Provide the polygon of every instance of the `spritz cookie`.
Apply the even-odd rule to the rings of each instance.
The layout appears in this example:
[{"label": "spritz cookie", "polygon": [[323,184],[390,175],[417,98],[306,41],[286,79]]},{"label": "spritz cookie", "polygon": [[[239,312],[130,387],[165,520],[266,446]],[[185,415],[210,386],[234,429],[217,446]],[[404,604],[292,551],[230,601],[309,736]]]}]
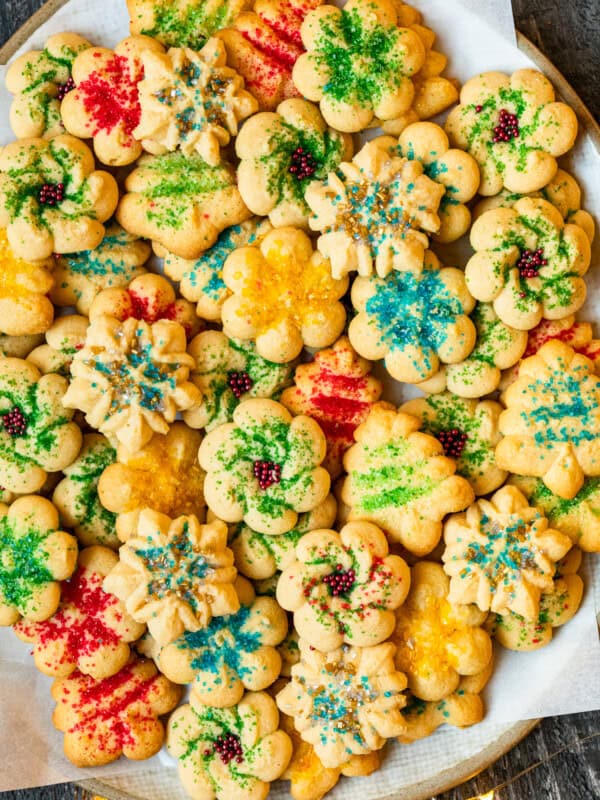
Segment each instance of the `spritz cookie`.
[{"label": "spritz cookie", "polygon": [[292,748],[290,739],[280,727],[278,710],[274,700],[265,692],[248,692],[239,703],[231,708],[217,708],[201,704],[192,694],[190,703],[179,707],[170,717],[167,735],[168,753],[178,760],[179,778],[187,794],[194,800],[264,800],[268,795],[271,782],[280,778],[291,758]]},{"label": "spritz cookie", "polygon": [[199,334],[191,341],[188,351],[196,361],[190,377],[202,394],[202,401],[183,414],[184,421],[193,428],[210,430],[232,420],[234,410],[240,403],[251,398],[270,398],[278,396],[282,389],[291,382],[293,364],[277,364],[260,357],[253,342],[227,338],[221,331],[210,330]]},{"label": "spritz cookie", "polygon": [[384,277],[394,270],[420,272],[423,268],[428,240],[427,234],[440,230],[441,221],[438,212],[446,187],[426,176],[421,161],[404,157],[399,154],[396,140],[388,136],[381,136],[366,143],[350,162],[344,161],[323,180],[312,182],[305,191],[305,199],[313,214],[309,221],[310,227],[320,233],[317,244],[320,252],[331,261],[332,275],[338,279],[354,270],[362,276],[376,275]]},{"label": "spritz cookie", "polygon": [[425,48],[419,36],[413,31],[398,26],[396,9],[392,0],[350,0],[342,10],[330,5],[320,6],[308,14],[301,27],[302,41],[308,52],[300,56],[294,65],[293,78],[296,87],[304,97],[320,104],[320,110],[328,124],[341,131],[356,132],[368,127],[374,117],[382,120],[395,118],[409,109],[414,98],[414,86],[410,78],[421,69],[425,60]]},{"label": "spritz cookie", "polygon": [[73,379],[64,398],[65,406],[83,411],[89,424],[105,435],[112,436],[132,450],[141,448],[150,441],[154,433],[167,433],[178,411],[187,409],[200,399],[200,392],[188,379],[193,360],[186,352],[185,329],[171,320],[160,320],[152,324],[130,318],[121,323],[118,319],[103,315],[91,320],[84,348],[75,354],[71,368]]},{"label": "spritz cookie", "polygon": [[149,758],[161,749],[165,733],[160,717],[176,708],[181,696],[181,689],[160,675],[152,662],[132,656],[128,663],[115,675],[99,680],[78,671],[69,676],[55,680],[51,692],[56,705],[52,719],[54,726],[64,734],[64,751],[67,758],[78,767],[98,767],[117,760],[121,755],[134,760],[143,760]]},{"label": "spritz cookie", "polygon": [[101,241],[105,232],[103,223],[114,213],[118,200],[118,188],[115,179],[106,172],[96,170],[92,153],[85,143],[65,133],[49,141],[39,138],[23,139],[7,145],[0,150],[0,226],[5,227],[9,244],[15,256],[27,260],[44,260],[55,254],[73,253],[78,250],[95,248]]},{"label": "spritz cookie", "polygon": [[320,253],[314,250],[311,240],[301,229],[289,227],[275,229],[266,235],[259,245],[239,248],[228,257],[223,270],[223,280],[232,294],[222,305],[222,320],[224,333],[230,337],[255,341],[258,353],[264,358],[277,363],[289,362],[297,357],[304,346],[319,348],[331,345],[342,332],[346,319],[346,312],[340,300],[348,288],[348,277],[337,279],[331,276],[330,264]]},{"label": "spritz cookie", "polygon": [[0,227],[0,266],[2,270],[2,280],[0,284],[0,333],[10,336],[26,336],[44,333],[51,326],[54,316],[54,309],[47,295],[54,283],[52,272],[52,262],[49,258],[44,262],[32,262],[15,256],[8,240],[6,231]]},{"label": "spritz cookie", "polygon": [[404,692],[407,684],[405,675],[397,670],[394,664],[395,646],[388,642],[371,647],[351,647],[346,645],[332,652],[323,653],[311,647],[300,638],[301,661],[293,667],[291,680],[277,696],[277,703],[281,711],[294,718],[294,724],[302,739],[313,746],[317,755],[324,766],[334,768],[344,765],[354,755],[364,755],[382,748],[386,740],[398,735],[402,729],[402,709],[406,703]]},{"label": "spritz cookie", "polygon": [[142,509],[149,508],[173,518],[193,514],[203,522],[205,510],[205,504],[203,491],[204,473],[197,463],[197,452],[203,437],[180,421],[175,421],[166,434],[155,434],[143,448],[133,451],[122,444],[117,445],[116,463],[107,464],[98,480],[98,496],[107,513],[116,514],[115,533],[124,543],[136,533]]},{"label": "spritz cookie", "polygon": [[42,488],[49,474],[58,472],[71,464],[77,456],[81,446],[82,434],[76,423],[71,421],[73,412],[65,408],[63,403],[68,387],[68,381],[63,377],[55,374],[41,375],[37,368],[25,360],[14,358],[0,358],[0,483],[4,488],[17,493],[37,492]]},{"label": "spritz cookie", "polygon": [[47,330],[45,336],[46,343],[33,349],[27,356],[26,360],[38,368],[42,374],[55,373],[70,378],[70,367],[74,354],[82,349],[84,345],[89,322],[87,318],[79,315],[72,314],[67,316],[57,318],[53,324]]},{"label": "spritz cookie", "polygon": [[130,644],[144,634],[145,626],[136,622],[128,615],[122,602],[102,589],[102,581],[118,561],[117,555],[105,547],[91,547],[81,551],[78,561],[78,568],[70,580],[63,583],[60,606],[52,617],[42,622],[30,622],[23,619],[13,627],[19,639],[33,645],[33,656],[36,667],[45,674],[55,677],[66,677],[77,669],[83,674],[99,679],[107,678],[121,670],[130,658]]},{"label": "spritz cookie", "polygon": [[112,50],[102,47],[91,47],[79,54],[73,64],[72,71],[75,88],[66,95],[61,106],[62,119],[68,132],[82,139],[92,139],[95,153],[99,161],[110,166],[122,166],[133,163],[142,154],[142,147],[132,133],[140,122],[141,110],[138,86],[144,75],[142,56],[145,52],[164,52],[161,43],[147,37],[127,37]]},{"label": "spritz cookie", "polygon": [[197,52],[188,48],[172,48],[166,53],[148,50],[142,53],[143,78],[138,85],[140,109],[139,122],[132,133],[146,151],[158,155],[179,149],[186,155],[197,153],[209,164],[219,164],[222,150],[238,133],[240,123],[258,109],[258,104],[254,97],[244,89],[244,79],[226,64],[226,51],[222,41],[213,37]]},{"label": "spritz cookie", "polygon": [[205,493],[207,505],[219,518],[229,522],[244,522],[251,528],[261,533],[276,535],[289,531],[296,525],[299,513],[310,511],[324,501],[329,492],[331,477],[321,465],[326,449],[325,438],[316,421],[301,415],[293,418],[281,404],[269,399],[250,399],[240,404],[233,413],[233,421],[218,427],[206,435],[199,449],[199,465],[206,470]]},{"label": "spritz cookie", "polygon": [[240,160],[238,171],[239,190],[245,203],[254,214],[267,215],[272,224],[277,227],[289,225],[307,228],[310,211],[305,199],[306,190],[312,181],[323,180],[338,168],[340,162],[349,160],[354,152],[350,135],[340,133],[327,126],[316,106],[302,98],[291,98],[280,103],[275,112],[264,112],[256,115],[244,124],[236,141],[236,153]]},{"label": "spritz cookie", "polygon": [[227,227],[239,224],[252,216],[240,197],[233,168],[225,162],[215,165],[209,164],[199,155],[186,156],[181,150],[163,155],[143,157],[125,180],[126,194],[122,197],[117,212],[117,219],[126,230],[135,235],[151,239],[174,254],[186,259],[195,259],[215,243],[219,234]]},{"label": "spritz cookie", "polygon": [[0,571],[0,626],[14,625],[22,616],[27,622],[39,622],[47,619],[54,614],[59,605],[61,592],[59,581],[67,580],[75,571],[77,560],[77,541],[73,536],[59,529],[59,518],[57,510],[50,501],[38,496],[28,495],[14,500],[10,507],[0,503],[0,542],[2,549],[2,565]]},{"label": "spritz cookie", "polygon": [[120,549],[118,563],[104,580],[103,587],[125,602],[128,613],[138,622],[147,623],[149,632],[160,646],[175,640],[186,631],[197,631],[207,627],[213,617],[236,613],[240,605],[233,583],[237,574],[233,564],[233,555],[227,547],[227,526],[219,520],[202,526],[194,515],[183,516],[173,519],[150,509],[144,509],[140,514],[136,533]]},{"label": "spritz cookie", "polygon": [[573,499],[583,485],[585,476],[594,477],[600,475],[600,379],[594,373],[593,362],[559,340],[552,340],[541,347],[537,354],[521,362],[517,380],[508,387],[503,397],[506,410],[500,415],[499,428],[504,437],[496,447],[496,461],[499,467],[520,475],[540,477],[551,491],[566,500]]},{"label": "spritz cookie", "polygon": [[56,258],[53,271],[54,285],[49,296],[56,306],[75,306],[80,314],[88,315],[93,300],[103,289],[125,287],[137,276],[145,273],[144,266],[150,256],[151,248],[148,243],[125,231],[115,223],[109,223],[106,228],[104,237],[95,249],[81,251]]},{"label": "spritz cookie", "polygon": [[334,651],[344,644],[364,647],[378,644],[389,638],[395,626],[394,611],[404,602],[409,590],[411,579],[409,567],[400,556],[390,555],[387,541],[383,532],[372,523],[357,521],[346,524],[339,533],[333,530],[315,530],[303,536],[295,548],[296,560],[282,572],[277,585],[277,600],[283,608],[294,613],[294,625],[299,635],[310,645],[324,652]]},{"label": "spritz cookie", "polygon": [[66,132],[61,117],[61,101],[75,87],[71,72],[73,63],[78,53],[92,46],[89,42],[78,34],[65,32],[49,36],[42,51],[33,50],[22,55],[12,62],[6,72],[6,87],[14,96],[10,110],[10,121],[11,127],[17,138],[26,138],[39,137],[49,139]]},{"label": "spritz cookie", "polygon": [[557,169],[556,158],[569,150],[574,144],[578,129],[577,117],[570,107],[555,100],[554,88],[541,72],[531,69],[520,69],[510,76],[499,72],[487,72],[474,77],[463,86],[460,95],[460,104],[450,113],[445,126],[452,144],[466,150],[476,159],[480,166],[482,180],[479,193],[485,196],[497,194],[504,188],[514,192],[528,193],[541,189],[555,176]]},{"label": "spritz cookie", "polygon": [[470,240],[475,253],[468,262],[465,271],[467,286],[472,295],[481,301],[491,302],[500,319],[511,327],[529,331],[543,319],[560,319],[577,311],[585,303],[586,287],[583,278],[589,267],[591,259],[590,242],[584,230],[571,222],[565,225],[559,211],[544,199],[522,198],[511,208],[491,209],[478,218],[471,229]]},{"label": "spritz cookie", "polygon": [[387,370],[394,379],[408,383],[420,383],[430,378],[438,372],[442,364],[460,363],[471,354],[476,342],[476,329],[469,315],[476,303],[468,290],[463,271],[453,267],[441,267],[436,257],[428,250],[426,267],[419,273],[394,271],[384,278],[359,276],[353,283],[351,295],[352,303],[357,313],[350,323],[348,333],[351,344],[360,355],[370,360],[383,360]]},{"label": "spritz cookie", "polygon": [[573,547],[569,537],[549,527],[547,519],[536,509],[529,505],[527,500],[515,486],[503,486],[489,500],[479,499],[463,513],[452,515],[446,522],[444,528],[445,549],[442,556],[445,571],[450,577],[449,603],[466,604],[474,603],[483,611],[491,610],[496,613],[514,612],[530,620],[535,620],[539,613],[541,593],[552,588],[556,564]]},{"label": "spritz cookie", "polygon": [[430,435],[420,432],[420,422],[417,417],[375,404],[366,420],[355,431],[356,443],[346,453],[343,463],[348,474],[342,483],[341,498],[348,508],[348,519],[353,520],[370,520],[383,529],[391,541],[400,543],[409,552],[419,556],[425,555],[433,550],[441,537],[442,521],[446,514],[466,508],[474,499],[473,489],[465,479],[455,474],[456,466],[454,460],[445,456],[442,444]]}]

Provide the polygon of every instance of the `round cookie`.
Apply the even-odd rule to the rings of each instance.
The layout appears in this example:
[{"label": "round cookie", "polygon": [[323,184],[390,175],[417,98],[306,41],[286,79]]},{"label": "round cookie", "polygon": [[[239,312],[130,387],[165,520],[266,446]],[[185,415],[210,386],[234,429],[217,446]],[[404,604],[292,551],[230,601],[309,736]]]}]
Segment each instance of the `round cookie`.
[{"label": "round cookie", "polygon": [[54,316],[54,309],[47,295],[54,283],[52,272],[52,263],[49,259],[44,262],[31,262],[15,256],[8,239],[6,230],[0,228],[0,266],[1,270],[0,291],[0,333],[9,336],[28,336],[44,333],[51,326]]}]

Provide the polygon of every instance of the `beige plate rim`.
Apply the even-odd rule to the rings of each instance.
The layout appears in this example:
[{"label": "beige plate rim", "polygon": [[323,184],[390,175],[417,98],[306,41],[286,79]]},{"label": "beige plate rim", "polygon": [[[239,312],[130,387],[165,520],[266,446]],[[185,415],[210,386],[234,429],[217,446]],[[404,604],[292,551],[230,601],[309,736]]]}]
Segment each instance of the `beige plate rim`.
[{"label": "beige plate rim", "polygon": [[[400,794],[387,795],[380,800],[423,800],[457,786],[488,767],[515,746],[533,730],[540,720],[527,720],[514,724],[493,743],[472,757],[428,779],[403,788]],[[583,101],[553,64],[527,37],[517,31],[518,46],[550,79],[558,89],[560,94],[576,111],[583,126],[600,153],[600,127]],[[0,48],[0,64],[6,64],[18,49],[43,24],[69,0],[48,0],[45,4],[25,22],[21,28]],[[96,779],[76,783],[92,793],[101,794],[109,800],[136,800],[134,797]]]}]

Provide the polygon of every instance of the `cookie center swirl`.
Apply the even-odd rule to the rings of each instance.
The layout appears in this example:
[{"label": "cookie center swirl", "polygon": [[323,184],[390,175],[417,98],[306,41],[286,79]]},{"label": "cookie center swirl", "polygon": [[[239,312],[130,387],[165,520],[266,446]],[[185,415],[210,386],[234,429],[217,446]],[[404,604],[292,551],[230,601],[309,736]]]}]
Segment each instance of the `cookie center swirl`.
[{"label": "cookie center swirl", "polygon": [[318,167],[317,161],[311,153],[303,147],[299,146],[291,153],[290,160],[290,165],[288,169],[289,173],[293,175],[299,182],[311,177],[316,171]]},{"label": "cookie center swirl", "polygon": [[271,485],[280,483],[281,479],[281,465],[278,464],[272,461],[255,461],[253,467],[254,475],[257,479],[260,487],[263,490],[268,489]]},{"label": "cookie center swirl", "polygon": [[335,597],[346,594],[351,591],[356,581],[356,575],[354,569],[343,571],[341,564],[338,564],[335,572],[323,577],[323,582],[329,586],[331,594]]},{"label": "cookie center swirl", "polygon": [[227,382],[236,399],[238,399],[244,394],[250,391],[253,387],[254,383],[248,372],[242,371],[230,371],[228,374]]},{"label": "cookie center swirl", "polygon": [[242,763],[244,759],[243,750],[240,739],[237,735],[230,733],[219,735],[215,742],[214,747],[224,765],[228,765],[231,761],[235,759],[236,763]]},{"label": "cookie center swirl", "polygon": [[27,431],[28,421],[26,417],[18,406],[15,406],[8,412],[2,415],[1,420],[5,431],[12,437],[24,436]]},{"label": "cookie center swirl", "polygon": [[439,431],[437,437],[443,446],[445,455],[454,458],[459,458],[466,444],[468,437],[468,435],[457,428],[451,428],[453,429]]},{"label": "cookie center swirl", "polygon": [[520,133],[518,116],[505,109],[501,109],[498,124],[494,127],[493,134],[493,143],[507,142],[519,137]]},{"label": "cookie center swirl", "polygon": [[522,278],[526,279],[538,277],[540,267],[546,266],[548,262],[544,255],[544,251],[542,247],[535,250],[530,250],[526,249],[522,251],[516,265]]},{"label": "cookie center swirl", "polygon": [[52,184],[46,183],[41,186],[38,196],[38,199],[41,205],[51,206],[55,206],[61,203],[64,198],[64,190],[65,188],[64,183],[60,183]]}]

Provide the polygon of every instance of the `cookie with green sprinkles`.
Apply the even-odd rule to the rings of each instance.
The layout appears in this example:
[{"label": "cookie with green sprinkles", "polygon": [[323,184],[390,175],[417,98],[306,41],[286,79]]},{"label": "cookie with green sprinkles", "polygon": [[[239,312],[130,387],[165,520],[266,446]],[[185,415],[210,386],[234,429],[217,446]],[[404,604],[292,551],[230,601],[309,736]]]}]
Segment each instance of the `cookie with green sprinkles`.
[{"label": "cookie with green sprinkles", "polygon": [[442,444],[445,455],[457,461],[457,473],[469,481],[476,495],[484,495],[497,489],[505,482],[508,473],[495,465],[495,448],[501,437],[498,426],[499,417],[503,409],[500,403],[490,400],[465,399],[447,392],[414,399],[402,405],[399,410],[412,415],[420,419],[423,431],[436,437]]},{"label": "cookie with green sprinkles", "polygon": [[14,624],[22,617],[31,622],[43,621],[52,616],[58,607],[61,593],[59,582],[70,578],[76,568],[78,551],[77,540],[69,534],[60,530],[58,512],[51,502],[39,496],[28,495],[16,499],[10,507],[0,503],[0,549],[2,556],[0,563],[0,625],[7,626]]},{"label": "cookie with green sprinkles", "polygon": [[6,87],[14,96],[10,110],[10,125],[18,139],[24,138],[41,137],[49,139],[66,132],[61,119],[61,101],[74,87],[72,76],[72,66],[77,54],[93,45],[78,34],[65,32],[53,35],[46,41],[44,49],[40,51],[29,51],[12,62],[6,73]]},{"label": "cookie with green sprinkles", "polygon": [[202,704],[192,695],[189,703],[178,708],[170,717],[167,734],[167,750],[178,762],[179,779],[191,800],[264,800],[269,792],[269,784],[281,777],[292,756],[292,746],[289,736],[279,727],[279,714],[274,700],[266,692],[248,692],[238,704],[231,708],[218,708]]},{"label": "cookie with green sprinkles", "polygon": [[509,76],[499,72],[488,72],[475,76],[464,85],[460,94],[460,104],[452,110],[446,122],[445,128],[453,145],[469,152],[480,165],[482,181],[479,191],[484,196],[496,195],[504,188],[512,192],[528,193],[538,190],[550,182],[557,172],[556,158],[567,152],[574,144],[578,129],[577,117],[572,109],[564,103],[555,102],[555,93],[551,83],[541,72],[533,69],[521,69]]},{"label": "cookie with green sprinkles", "polygon": [[84,434],[82,448],[76,460],[63,470],[65,476],[55,488],[52,499],[65,525],[72,529],[83,546],[98,545],[117,549],[120,543],[115,530],[116,515],[103,507],[98,496],[98,484],[103,471],[116,460],[116,451],[108,440],[99,433]]},{"label": "cookie with green sprinkles", "polygon": [[21,494],[40,491],[50,473],[58,472],[67,467],[75,460],[81,447],[82,435],[76,423],[72,422],[73,412],[62,405],[69,385],[67,379],[57,374],[42,375],[34,365],[24,360],[13,358],[0,358],[0,483],[4,488]]},{"label": "cookie with green sprinkles", "polygon": [[321,112],[328,124],[340,131],[355,132],[366,128],[375,116],[380,120],[392,119],[409,110],[414,98],[415,91],[411,77],[421,69],[425,60],[425,48],[420,38],[414,31],[399,26],[396,8],[392,0],[349,0],[342,10],[330,5],[319,6],[305,17],[301,30],[302,41],[307,52],[301,55],[295,63],[292,75],[295,86],[305,98],[320,103]]},{"label": "cookie with green sprinkles", "polygon": [[301,415],[293,418],[281,404],[269,399],[249,399],[238,405],[233,414],[233,421],[217,427],[205,436],[199,450],[199,465],[206,470],[205,495],[208,507],[219,518],[231,523],[244,521],[249,527],[260,533],[276,535],[286,533],[296,526],[299,513],[311,511],[324,501],[330,490],[330,477],[326,470],[320,466],[325,456],[327,442],[317,423],[309,417]]},{"label": "cookie with green sprinkles", "polygon": [[582,307],[586,297],[586,287],[583,277],[589,268],[591,260],[590,241],[584,229],[573,223],[565,224],[560,212],[544,199],[525,197],[515,203],[513,207],[492,209],[481,215],[471,227],[470,240],[475,253],[468,261],[465,271],[467,286],[472,295],[479,301],[492,302],[495,312],[506,325],[522,330],[530,330],[543,319],[557,320],[574,313]]}]

